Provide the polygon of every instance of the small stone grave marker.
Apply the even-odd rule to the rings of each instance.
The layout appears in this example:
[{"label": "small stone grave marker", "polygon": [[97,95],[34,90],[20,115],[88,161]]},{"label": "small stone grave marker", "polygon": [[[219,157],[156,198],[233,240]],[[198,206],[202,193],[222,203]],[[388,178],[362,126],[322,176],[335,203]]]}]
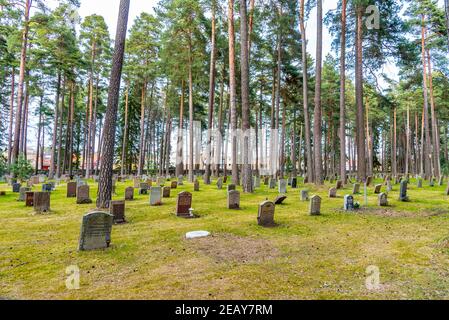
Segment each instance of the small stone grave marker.
[{"label": "small stone grave marker", "polygon": [[258,224],[261,226],[266,227],[270,227],[275,225],[274,220],[275,208],[275,204],[270,201],[266,201],[259,205],[258,216]]},{"label": "small stone grave marker", "polygon": [[109,248],[111,241],[111,234],[113,221],[114,217],[110,214],[103,212],[94,212],[87,214],[83,217],[82,222],[80,238],[79,245],[79,250],[84,251],[102,249]]},{"label": "small stone grave marker", "polygon": [[92,202],[92,200],[90,198],[90,187],[87,185],[81,185],[83,186],[79,186],[77,190],[77,204],[91,204]]},{"label": "small stone grave marker", "polygon": [[50,193],[48,192],[35,192],[33,201],[34,211],[37,213],[46,213],[50,211]]},{"label": "small stone grave marker", "polygon": [[240,209],[240,192],[236,190],[232,190],[228,192],[227,200],[228,208],[228,209],[235,210]]},{"label": "small stone grave marker", "polygon": [[321,202],[322,198],[317,195],[315,195],[310,199],[310,203],[309,214],[312,215],[320,215],[321,213]]},{"label": "small stone grave marker", "polygon": [[110,208],[110,213],[113,217],[113,223],[117,224],[126,223],[125,212],[125,201],[112,201],[111,200],[109,210]]},{"label": "small stone grave marker", "polygon": [[177,216],[182,217],[189,217],[190,215],[189,209],[191,209],[192,203],[192,194],[184,191],[178,194],[177,201],[176,212]]},{"label": "small stone grave marker", "polygon": [[161,187],[152,187],[150,190],[150,205],[153,206],[158,206],[162,205],[161,197],[162,193],[162,191]]}]

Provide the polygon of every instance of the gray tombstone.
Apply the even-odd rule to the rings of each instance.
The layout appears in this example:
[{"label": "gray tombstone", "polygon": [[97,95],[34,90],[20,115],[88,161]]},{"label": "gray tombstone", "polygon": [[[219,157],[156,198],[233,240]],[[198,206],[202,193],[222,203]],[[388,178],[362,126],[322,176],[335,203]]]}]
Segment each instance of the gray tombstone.
[{"label": "gray tombstone", "polygon": [[230,192],[228,191],[236,190],[236,186],[234,184],[230,184],[227,186],[227,191]]},{"label": "gray tombstone", "polygon": [[102,249],[109,248],[111,241],[111,235],[113,220],[114,219],[113,215],[103,212],[93,212],[83,216],[80,236],[79,245],[79,250],[82,251]]},{"label": "gray tombstone", "polygon": [[139,188],[140,186],[139,191],[139,195],[147,195],[148,193],[149,188],[150,188],[148,183],[144,182],[145,183],[140,183]]},{"label": "gray tombstone", "polygon": [[410,199],[408,197],[407,195],[407,191],[408,187],[407,184],[407,180],[406,182],[405,180],[401,182],[400,187],[400,194],[399,201],[406,202]]},{"label": "gray tombstone", "polygon": [[380,193],[378,196],[378,205],[381,206],[388,206],[388,197],[386,193]]},{"label": "gray tombstone", "polygon": [[228,209],[235,210],[240,209],[240,192],[236,190],[232,190],[228,192],[227,201]]},{"label": "gray tombstone", "polygon": [[309,191],[307,190],[301,190],[300,193],[300,197],[301,201],[309,201]]},{"label": "gray tombstone", "polygon": [[387,180],[386,184],[387,186],[387,192],[391,192],[393,189],[392,185],[391,180]]},{"label": "gray tombstone", "polygon": [[374,193],[376,194],[380,194],[381,192],[382,186],[381,184],[377,184],[375,187],[375,189]]},{"label": "gray tombstone", "polygon": [[354,197],[351,195],[345,195],[344,200],[344,210],[347,211],[354,211],[355,207],[354,206]]},{"label": "gray tombstone", "polygon": [[151,187],[150,192],[150,205],[153,206],[158,206],[162,205],[161,197],[162,193],[162,191],[161,187]]},{"label": "gray tombstone", "polygon": [[276,180],[272,178],[270,178],[269,183],[269,189],[275,189],[276,185]]},{"label": "gray tombstone", "polygon": [[194,191],[196,192],[200,191],[200,185],[199,180],[195,180],[194,185]]},{"label": "gray tombstone", "polygon": [[260,188],[261,184],[261,180],[260,177],[256,177],[258,176],[254,177],[254,188]]},{"label": "gray tombstone", "polygon": [[35,192],[33,201],[34,211],[38,213],[45,213],[50,211],[50,193],[48,192]]},{"label": "gray tombstone", "polygon": [[178,177],[178,185],[181,186],[183,185],[183,179],[184,179],[182,175]]},{"label": "gray tombstone", "polygon": [[126,201],[130,201],[134,200],[134,188],[132,187],[127,187],[125,190],[125,199]]},{"label": "gray tombstone", "polygon": [[176,181],[172,181],[171,184],[170,188],[173,189],[177,189],[178,185],[178,182]]},{"label": "gray tombstone", "polygon": [[223,180],[220,176],[220,178],[218,178],[217,183],[217,189],[220,190],[223,188]]},{"label": "gray tombstone", "polygon": [[423,188],[423,179],[421,178],[420,177],[417,181],[417,188]]},{"label": "gray tombstone", "polygon": [[167,186],[165,187],[163,187],[163,198],[170,198],[171,194],[171,187]]},{"label": "gray tombstone", "polygon": [[287,193],[287,180],[283,179],[280,179],[279,182],[278,190],[280,194],[284,194]]},{"label": "gray tombstone", "polygon": [[25,201],[26,199],[26,193],[31,191],[31,188],[27,187],[21,187],[19,191],[19,196],[18,201]]},{"label": "gray tombstone", "polygon": [[317,195],[315,195],[310,199],[310,203],[309,214],[312,215],[320,215],[321,213],[321,202],[322,198]]},{"label": "gray tombstone", "polygon": [[76,194],[77,186],[76,182],[69,182],[67,185],[67,198],[72,198],[76,197]]},{"label": "gray tombstone", "polygon": [[353,194],[359,194],[360,192],[360,185],[359,183],[355,183],[353,186]]},{"label": "gray tombstone", "polygon": [[125,201],[110,201],[110,207],[109,205],[110,213],[113,217],[113,222],[116,224],[126,223],[125,214]]},{"label": "gray tombstone", "polygon": [[90,187],[87,185],[81,185],[83,186],[79,186],[77,190],[77,204],[91,204],[92,202],[92,200],[90,198]]},{"label": "gray tombstone", "polygon": [[337,188],[333,188],[329,189],[329,198],[336,198],[337,196]]},{"label": "gray tombstone", "polygon": [[12,192],[14,193],[18,193],[20,192],[21,184],[19,183],[13,183],[12,186]]},{"label": "gray tombstone", "polygon": [[432,187],[436,186],[435,185],[435,179],[436,178],[432,177],[429,182],[429,186]]},{"label": "gray tombstone", "polygon": [[258,225],[266,227],[270,227],[275,225],[274,220],[275,209],[275,205],[274,203],[269,201],[266,201],[259,205],[258,214]]},{"label": "gray tombstone", "polygon": [[338,190],[343,189],[343,182],[342,180],[338,180],[336,185],[336,189]]}]

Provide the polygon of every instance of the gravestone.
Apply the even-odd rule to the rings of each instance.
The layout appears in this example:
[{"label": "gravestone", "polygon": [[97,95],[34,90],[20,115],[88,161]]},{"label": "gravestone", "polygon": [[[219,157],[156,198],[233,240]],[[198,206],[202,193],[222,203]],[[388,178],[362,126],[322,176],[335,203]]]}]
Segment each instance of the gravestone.
[{"label": "gravestone", "polygon": [[32,179],[32,183],[36,185],[40,183],[39,176],[34,176],[30,179]]},{"label": "gravestone", "polygon": [[0,191],[0,196],[6,196],[6,192],[4,191]]},{"label": "gravestone", "polygon": [[217,183],[217,189],[220,190],[223,188],[223,180],[222,178],[218,178]]},{"label": "gravestone", "polygon": [[267,186],[268,186],[269,182],[269,177],[265,177],[264,180],[264,185]]},{"label": "gravestone", "polygon": [[189,209],[191,209],[192,203],[192,194],[184,191],[178,194],[177,201],[176,212],[177,216],[182,217],[189,217],[190,215]]},{"label": "gravestone", "polygon": [[177,189],[178,185],[178,182],[176,181],[172,181],[171,184],[170,188],[173,189]]},{"label": "gravestone", "polygon": [[336,189],[338,190],[343,189],[343,182],[342,180],[338,180],[337,182]]},{"label": "gravestone", "polygon": [[281,205],[287,198],[287,196],[283,195],[281,195],[277,197],[276,198],[274,201],[275,205]]},{"label": "gravestone", "polygon": [[421,178],[420,177],[417,181],[417,188],[422,188],[423,186],[423,179]]},{"label": "gravestone", "polygon": [[399,201],[406,202],[410,199],[408,197],[407,194],[407,183],[406,181],[402,181],[400,185],[400,194]]},{"label": "gravestone", "polygon": [[391,180],[387,180],[387,192],[391,192],[393,189],[392,185]]},{"label": "gravestone", "polygon": [[167,187],[163,187],[163,198],[170,198],[171,192],[171,187],[165,186]]},{"label": "gravestone", "polygon": [[31,191],[31,188],[27,187],[21,187],[19,191],[19,196],[18,201],[25,201],[26,199],[26,193]]},{"label": "gravestone", "polygon": [[226,184],[228,179],[228,178],[229,177],[225,176],[223,178],[223,183]]},{"label": "gravestone", "polygon": [[26,204],[26,207],[33,207],[34,205],[34,192],[33,192],[29,191],[31,192],[26,192],[26,196],[25,200]]},{"label": "gravestone", "polygon": [[291,185],[292,189],[297,189],[298,184],[297,183],[298,181],[296,177],[292,178],[292,182]]},{"label": "gravestone", "polygon": [[110,207],[109,205],[110,213],[113,217],[113,223],[117,224],[126,223],[125,214],[125,201],[110,201]]},{"label": "gravestone", "polygon": [[366,181],[366,185],[369,186],[371,185],[373,177],[372,179],[372,176],[368,176]]},{"label": "gravestone", "polygon": [[232,190],[228,192],[227,201],[228,209],[234,210],[239,209],[240,209],[240,192],[236,190]]},{"label": "gravestone", "polygon": [[67,198],[71,198],[76,197],[76,194],[77,186],[76,182],[69,182],[67,185]]},{"label": "gravestone", "polygon": [[300,195],[301,202],[302,201],[309,201],[309,191],[307,190],[301,190]]},{"label": "gravestone", "polygon": [[200,185],[199,180],[195,180],[194,185],[194,191],[196,192],[200,191]]},{"label": "gravestone", "polygon": [[274,178],[270,178],[269,183],[269,189],[275,189],[276,185],[276,180]]},{"label": "gravestone", "polygon": [[260,177],[256,177],[258,176],[254,177],[254,188],[260,188],[261,184],[261,180]]},{"label": "gravestone", "polygon": [[337,189],[335,188],[331,188],[329,191],[329,198],[336,198],[337,196]]},{"label": "gravestone", "polygon": [[140,184],[140,179],[136,178],[133,179],[134,188],[139,188]]},{"label": "gravestone", "polygon": [[150,205],[153,206],[158,206],[162,205],[161,196],[162,191],[161,187],[152,187],[150,190]]},{"label": "gravestone", "polygon": [[179,176],[178,179],[178,186],[183,186],[184,184],[184,177],[183,176]]},{"label": "gravestone", "polygon": [[380,193],[378,196],[378,205],[381,206],[388,206],[388,197],[386,193]]},{"label": "gravestone", "polygon": [[33,201],[34,211],[38,213],[45,213],[50,211],[50,193],[48,192],[35,192]]},{"label": "gravestone", "polygon": [[355,207],[354,206],[354,197],[351,195],[346,195],[344,198],[344,210],[347,211],[354,211]]},{"label": "gravestone", "polygon": [[353,186],[353,194],[359,194],[360,192],[360,185],[359,183],[355,183]]},{"label": "gravestone", "polygon": [[283,194],[287,193],[287,181],[284,179],[280,179],[279,182],[278,190],[280,194]]},{"label": "gravestone", "polygon": [[13,183],[12,186],[12,192],[14,193],[18,193],[20,192],[21,184],[19,183]]},{"label": "gravestone", "polygon": [[435,179],[436,178],[432,177],[429,182],[429,186],[432,187],[436,186],[435,185]]},{"label": "gravestone", "polygon": [[270,227],[275,225],[274,220],[275,209],[275,205],[274,203],[269,201],[266,201],[259,205],[258,214],[258,225],[265,227]]},{"label": "gravestone", "polygon": [[79,251],[84,251],[102,249],[110,247],[112,226],[114,217],[110,214],[103,212],[93,212],[83,216],[80,236],[79,245]]},{"label": "gravestone", "polygon": [[77,204],[91,204],[92,202],[92,200],[90,198],[90,187],[87,185],[81,185],[83,186],[79,186],[77,190]]},{"label": "gravestone", "polygon": [[374,193],[376,194],[380,194],[381,192],[382,186],[381,184],[377,184],[375,187]]},{"label": "gravestone", "polygon": [[133,201],[134,199],[134,188],[132,187],[127,187],[125,190],[125,200],[128,201]]},{"label": "gravestone", "polygon": [[139,195],[147,195],[148,193],[149,187],[148,183],[140,183],[139,190]]},{"label": "gravestone", "polygon": [[309,214],[312,215],[320,215],[321,213],[321,202],[322,198],[317,195],[315,195],[310,199],[310,203]]},{"label": "gravestone", "polygon": [[228,191],[236,190],[236,186],[234,184],[230,184],[227,186],[227,191],[230,192]]},{"label": "gravestone", "polygon": [[47,183],[48,184],[43,184],[42,187],[42,192],[51,192],[52,190],[53,189],[51,184]]}]

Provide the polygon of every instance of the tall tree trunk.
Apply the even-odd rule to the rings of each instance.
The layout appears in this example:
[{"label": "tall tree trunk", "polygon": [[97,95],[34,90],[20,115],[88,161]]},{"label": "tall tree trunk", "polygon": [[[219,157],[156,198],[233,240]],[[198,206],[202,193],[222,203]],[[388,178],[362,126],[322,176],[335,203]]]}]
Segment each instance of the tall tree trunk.
[{"label": "tall tree trunk", "polygon": [[445,0],[445,10],[446,20],[446,24],[448,43],[448,51],[449,49],[449,0]]},{"label": "tall tree trunk", "polygon": [[322,29],[323,25],[322,16],[322,0],[317,0],[317,39],[316,62],[316,74],[315,97],[314,127],[314,143],[315,177],[315,183],[320,186],[323,182],[322,171],[322,166],[321,141],[322,137],[321,126],[321,90],[322,68]]},{"label": "tall tree trunk", "polygon": [[422,57],[423,69],[423,86],[424,102],[423,119],[424,125],[423,129],[424,131],[423,152],[424,174],[426,179],[430,178],[432,174],[431,169],[430,156],[431,158],[431,142],[429,125],[428,112],[428,90],[426,64],[426,20],[423,14],[421,18],[422,23],[421,34]]},{"label": "tall tree trunk", "polygon": [[9,119],[8,140],[8,168],[12,163],[12,158],[11,160],[12,155],[13,135],[13,128],[14,110],[15,88],[15,69],[16,68],[12,67],[11,76],[11,89],[10,102]]},{"label": "tall tree trunk", "polygon": [[181,85],[180,109],[179,114],[178,138],[177,141],[177,157],[176,176],[178,177],[184,174],[184,162],[183,164],[184,157],[183,152],[184,122],[184,100],[185,102],[184,95],[184,80],[182,80]]},{"label": "tall tree trunk", "polygon": [[70,109],[70,113],[69,117],[70,121],[70,125],[68,130],[69,132],[69,141],[68,146],[69,144],[68,159],[68,170],[69,176],[72,176],[73,172],[73,155],[74,133],[73,135],[74,127],[75,103],[76,88],[75,83],[76,82],[72,82],[71,87],[71,94]]},{"label": "tall tree trunk", "polygon": [[127,147],[128,126],[128,118],[129,98],[129,86],[130,84],[129,79],[126,84],[125,99],[125,119],[122,145],[121,166],[121,176],[124,176],[125,172],[125,158]]},{"label": "tall tree trunk", "polygon": [[115,49],[112,62],[112,66],[108,97],[108,102],[105,119],[102,163],[100,173],[97,203],[97,208],[108,208],[112,195],[112,182],[114,155],[115,134],[117,117],[117,113],[119,98],[119,94],[124,54],[127,30],[130,0],[121,0],[120,5],[115,44]]},{"label": "tall tree trunk", "polygon": [[312,156],[311,136],[310,131],[311,133],[308,101],[308,74],[307,51],[307,41],[305,23],[305,0],[300,0],[300,25],[302,48],[302,56],[303,78],[303,102],[304,112],[305,140],[305,144],[307,167],[307,175],[310,182],[314,180],[314,164]]},{"label": "tall tree trunk", "polygon": [[32,4],[32,0],[26,0],[24,12],[24,29],[22,33],[22,45],[20,63],[20,70],[18,86],[17,103],[16,117],[14,135],[14,142],[12,152],[12,163],[15,163],[19,155],[20,141],[22,120],[22,110],[24,89],[26,68],[27,56],[29,25],[30,11]]},{"label": "tall tree trunk", "polygon": [[55,172],[55,157],[56,153],[57,137],[57,127],[59,120],[59,106],[60,102],[61,80],[61,73],[59,70],[58,74],[55,105],[54,110],[53,136],[52,134],[51,156],[49,174],[49,179],[53,179]]},{"label": "tall tree trunk", "polygon": [[41,141],[41,133],[43,129],[42,119],[43,111],[42,113],[43,103],[43,92],[40,97],[39,110],[39,118],[38,127],[38,134],[36,148],[35,168],[35,172],[36,176],[38,174],[39,162],[40,147]]},{"label": "tall tree trunk", "polygon": [[228,0],[228,25],[229,47],[229,79],[230,83],[229,87],[230,93],[230,101],[231,123],[231,128],[230,132],[232,141],[232,183],[238,186],[239,182],[238,174],[237,155],[237,136],[236,138],[237,130],[237,118],[236,95],[236,78],[235,55],[235,41],[234,18],[234,0]]},{"label": "tall tree trunk", "polygon": [[189,169],[189,182],[194,182],[194,126],[193,128],[194,122],[194,117],[193,94],[193,84],[192,65],[193,65],[191,36],[190,34],[189,43],[189,72],[188,70],[189,76],[189,130]]},{"label": "tall tree trunk", "polygon": [[61,168],[62,148],[62,131],[64,114],[63,109],[64,111],[65,95],[65,91],[67,78],[64,78],[64,83],[62,87],[61,102],[59,113],[60,113],[60,118],[58,126],[58,142],[57,171],[57,175],[58,179],[60,177],[62,172]]},{"label": "tall tree trunk", "polygon": [[240,3],[240,27],[241,49],[241,85],[242,107],[242,130],[244,135],[243,148],[243,168],[242,177],[243,191],[247,193],[252,193],[253,191],[252,169],[250,161],[250,112],[249,89],[249,66],[248,37],[247,5],[245,0]]},{"label": "tall tree trunk", "polygon": [[141,105],[140,126],[140,133],[139,154],[138,170],[137,175],[142,177],[145,161],[145,150],[144,146],[145,138],[145,121],[146,103],[147,81],[145,80],[142,86],[141,97]]},{"label": "tall tree trunk", "polygon": [[340,177],[344,184],[348,183],[347,182],[346,159],[346,110],[345,112],[346,102],[345,96],[346,90],[346,18],[347,0],[343,0],[342,3],[341,30],[341,34],[340,65],[340,134]]},{"label": "tall tree trunk", "polygon": [[410,107],[407,103],[407,117],[406,140],[406,150],[405,157],[406,155],[405,166],[405,174],[408,175],[410,170],[410,154],[411,150],[410,143],[411,138],[410,133]]},{"label": "tall tree trunk", "polygon": [[215,0],[212,0],[212,14],[211,49],[210,64],[210,68],[209,81],[210,79],[209,88],[209,99],[208,128],[207,147],[206,154],[207,158],[206,165],[205,184],[211,184],[210,174],[211,176],[211,161],[212,147],[211,149],[212,141],[213,117],[214,112],[215,92],[215,86],[216,64],[216,38],[215,31],[216,27],[215,10],[216,5]]},{"label": "tall tree trunk", "polygon": [[355,47],[356,53],[355,74],[356,90],[356,103],[357,107],[356,118],[356,134],[357,156],[357,173],[359,181],[365,181],[366,177],[366,160],[365,145],[364,114],[363,91],[363,18],[364,8],[361,4],[356,7],[357,20],[356,27],[356,43]]}]

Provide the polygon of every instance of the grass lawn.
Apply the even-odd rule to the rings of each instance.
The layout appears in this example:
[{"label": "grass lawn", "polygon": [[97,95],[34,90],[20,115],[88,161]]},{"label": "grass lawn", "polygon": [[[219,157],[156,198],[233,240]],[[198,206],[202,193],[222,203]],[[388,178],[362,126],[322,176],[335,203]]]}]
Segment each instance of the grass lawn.
[{"label": "grass lawn", "polygon": [[[309,202],[300,202],[299,190],[305,188],[301,183],[296,190],[288,189],[288,198],[283,205],[276,207],[275,220],[278,225],[273,228],[264,228],[257,225],[257,205],[267,198],[273,200],[279,194],[263,185],[254,195],[241,194],[241,210],[235,211],[226,209],[226,185],[219,191],[214,184],[208,187],[201,183],[201,191],[193,192],[193,184],[187,184],[172,191],[171,199],[164,199],[162,207],[149,207],[149,196],[136,196],[134,201],[126,203],[127,224],[113,226],[111,247],[105,250],[86,252],[77,251],[82,216],[94,209],[95,205],[76,205],[76,198],[66,199],[66,184],[61,184],[51,195],[51,214],[35,215],[6,184],[0,184],[0,190],[7,190],[7,196],[0,196],[0,298],[13,299],[449,299],[449,199],[445,194],[445,186],[429,187],[426,181],[422,189],[416,189],[416,181],[412,180],[409,186],[410,203],[399,203],[399,184],[389,195],[390,207],[379,208],[373,186],[369,188],[369,205],[356,213],[343,213],[343,196],[351,192],[352,186],[338,192],[338,199],[329,199],[327,195],[330,184],[320,189],[308,184],[310,195],[319,194],[322,198],[322,216],[308,216]],[[183,219],[175,216],[176,194],[185,190],[193,193],[193,207],[199,219]],[[80,269],[80,290],[66,289],[66,267],[76,264]],[[373,265],[380,269],[380,289],[371,291],[366,288],[367,268]],[[203,229],[212,233],[212,237],[185,241],[185,232]],[[123,199],[125,187],[132,185],[132,181],[117,184],[117,199]],[[91,181],[91,198],[96,194],[96,185]],[[354,198],[363,205],[363,194]],[[33,190],[40,191],[40,185]]]}]

